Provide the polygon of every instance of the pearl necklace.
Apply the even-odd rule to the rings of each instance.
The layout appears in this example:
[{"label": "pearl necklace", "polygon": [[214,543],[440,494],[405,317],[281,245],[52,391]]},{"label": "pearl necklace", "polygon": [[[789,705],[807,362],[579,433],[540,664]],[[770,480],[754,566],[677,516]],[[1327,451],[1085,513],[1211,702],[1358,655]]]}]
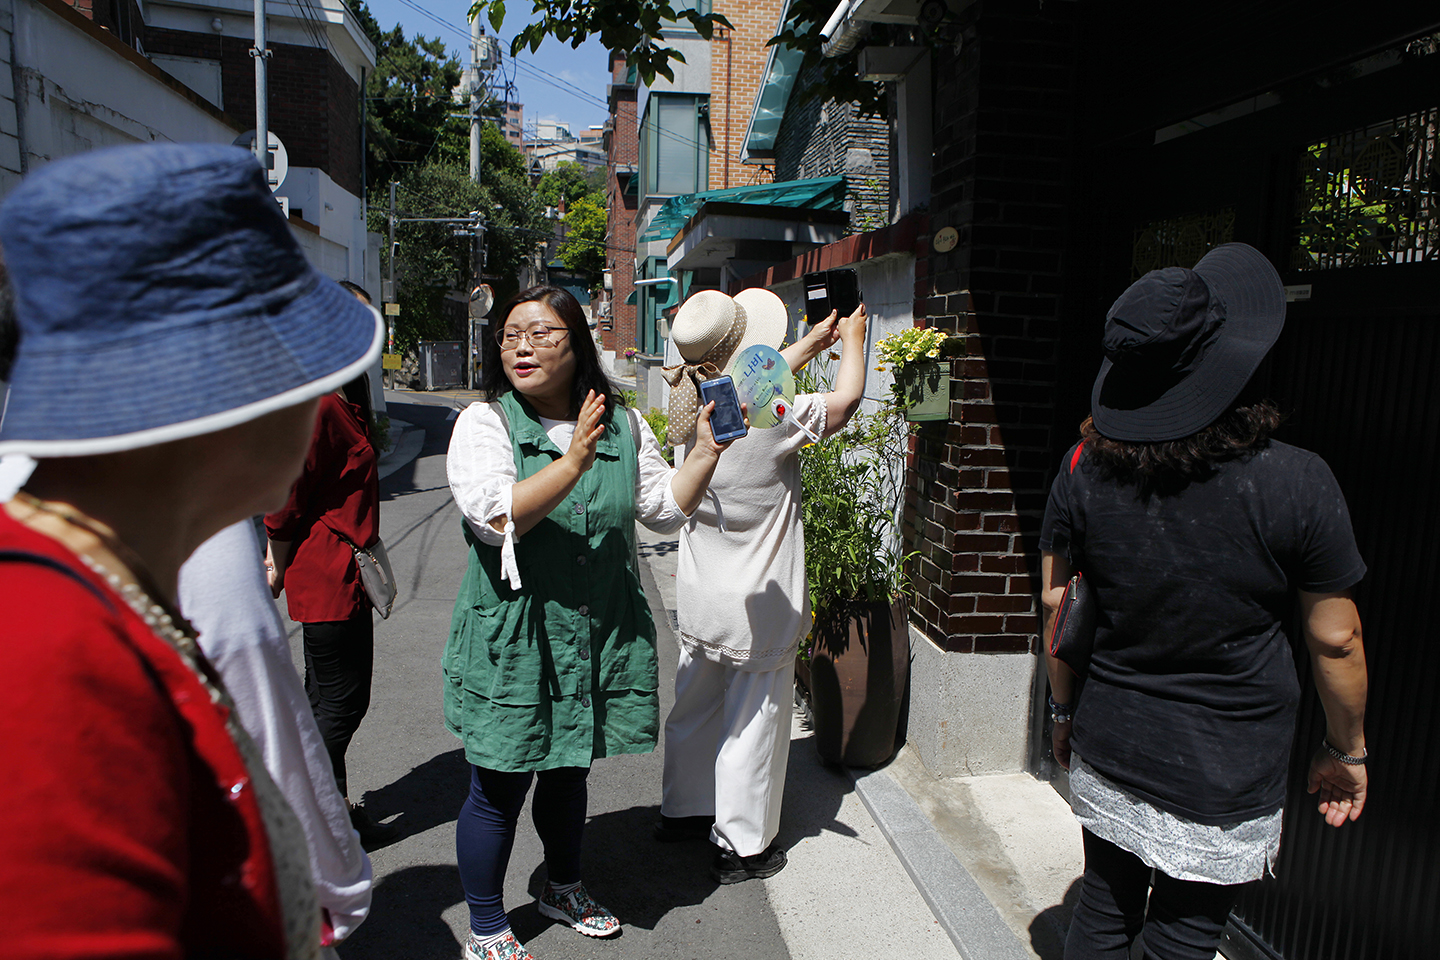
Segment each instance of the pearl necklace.
[{"label": "pearl necklace", "polygon": [[155,599],[141,584],[154,582],[142,560],[134,551],[73,507],[44,501],[22,490],[15,497],[36,512],[52,515],[93,536],[108,549],[129,576],[129,580],[86,551],[69,544],[64,544],[89,570],[104,580],[161,640],[167,643],[199,678],[214,702],[225,702],[229,699],[212,677],[200,652],[194,627],[164,601]]}]

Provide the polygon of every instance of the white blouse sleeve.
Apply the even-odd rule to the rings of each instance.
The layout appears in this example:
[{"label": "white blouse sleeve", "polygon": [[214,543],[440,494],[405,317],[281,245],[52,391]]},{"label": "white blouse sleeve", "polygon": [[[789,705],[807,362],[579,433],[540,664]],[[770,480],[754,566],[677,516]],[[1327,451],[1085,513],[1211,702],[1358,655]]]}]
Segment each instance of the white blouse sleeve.
[{"label": "white blouse sleeve", "polygon": [[657,439],[647,421],[637,415],[629,417],[631,424],[639,427],[637,439],[638,465],[636,484],[636,518],[648,528],[658,533],[671,533],[680,529],[688,518],[681,510],[674,497],[671,482],[676,470],[664,459]]},{"label": "white blouse sleeve", "polygon": [[[792,409],[795,419],[817,436],[824,437],[827,418],[827,404],[824,393],[796,395]],[[793,424],[783,424],[783,428],[787,431],[784,453],[793,453],[814,442],[812,438]]]},{"label": "white blouse sleeve", "polygon": [[[501,547],[502,573],[514,589],[520,589],[521,583],[514,553],[515,529],[512,515],[512,489],[517,480],[512,443],[505,426],[489,404],[477,402],[470,405],[457,417],[447,455],[447,476],[454,500],[471,529],[483,543]],[[500,517],[506,518],[503,532],[493,529],[491,521]]]}]

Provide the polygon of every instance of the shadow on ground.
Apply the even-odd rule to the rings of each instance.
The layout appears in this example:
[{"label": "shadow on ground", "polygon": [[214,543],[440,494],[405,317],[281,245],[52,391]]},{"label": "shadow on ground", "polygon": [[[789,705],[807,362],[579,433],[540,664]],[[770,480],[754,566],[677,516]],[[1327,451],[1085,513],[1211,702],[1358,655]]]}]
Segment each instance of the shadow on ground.
[{"label": "shadow on ground", "polygon": [[468,789],[470,773],[462,748],[457,748],[428,759],[397,780],[381,788],[365,792],[363,800],[365,806],[376,818],[387,818],[397,814],[390,823],[398,828],[401,839],[423,833],[437,826],[455,821]]},{"label": "shadow on ground", "polygon": [[1061,960],[1064,953],[1064,945],[1072,914],[1080,895],[1082,880],[1077,878],[1069,887],[1061,903],[1041,911],[1030,924],[1031,947],[1041,960]]},{"label": "shadow on ground", "polygon": [[345,960],[399,960],[423,957],[458,957],[461,949],[452,930],[442,917],[443,912],[463,899],[458,870],[454,865],[419,865],[405,868],[380,879],[374,890],[371,909],[371,918],[384,918],[383,922],[366,921],[339,948]]}]

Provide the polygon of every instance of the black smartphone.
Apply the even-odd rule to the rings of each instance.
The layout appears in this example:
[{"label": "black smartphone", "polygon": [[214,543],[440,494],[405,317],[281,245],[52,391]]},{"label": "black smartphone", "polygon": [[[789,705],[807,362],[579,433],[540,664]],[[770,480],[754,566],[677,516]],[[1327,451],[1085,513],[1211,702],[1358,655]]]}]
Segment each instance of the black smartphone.
[{"label": "black smartphone", "polygon": [[716,405],[711,414],[710,423],[716,442],[724,443],[746,435],[748,430],[732,378],[728,375],[700,382],[699,387],[702,408],[713,401]]},{"label": "black smartphone", "polygon": [[807,309],[807,322],[812,325],[824,321],[833,309],[840,318],[851,316],[861,303],[857,271],[851,267],[808,273],[804,275]]}]

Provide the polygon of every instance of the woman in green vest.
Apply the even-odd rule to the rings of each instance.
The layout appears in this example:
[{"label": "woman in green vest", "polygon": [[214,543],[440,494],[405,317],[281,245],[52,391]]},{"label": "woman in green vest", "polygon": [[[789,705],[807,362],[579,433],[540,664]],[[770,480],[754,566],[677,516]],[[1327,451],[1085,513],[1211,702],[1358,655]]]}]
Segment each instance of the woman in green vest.
[{"label": "woman in green vest", "polygon": [[621,930],[616,918],[591,898],[580,881],[579,865],[589,767],[595,758],[654,750],[658,729],[656,633],[636,567],[635,520],[659,532],[675,532],[698,505],[725,445],[714,443],[708,407],[699,414],[699,447],[678,470],[668,466],[649,425],[620,403],[603,371],[583,311],[573,296],[559,287],[541,286],[522,291],[502,310],[483,346],[482,389],[489,401],[470,405],[457,419],[447,457],[447,474],[470,548],[468,569],[460,588],[443,663],[446,726],[462,740],[471,770],[471,789],[457,822],[457,859],[472,920],[464,960],[531,960],[511,932],[503,904],[503,884],[519,813],[534,778],[533,818],[544,847],[549,881],[537,904],[539,912],[590,936],[610,936]]}]

